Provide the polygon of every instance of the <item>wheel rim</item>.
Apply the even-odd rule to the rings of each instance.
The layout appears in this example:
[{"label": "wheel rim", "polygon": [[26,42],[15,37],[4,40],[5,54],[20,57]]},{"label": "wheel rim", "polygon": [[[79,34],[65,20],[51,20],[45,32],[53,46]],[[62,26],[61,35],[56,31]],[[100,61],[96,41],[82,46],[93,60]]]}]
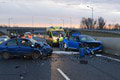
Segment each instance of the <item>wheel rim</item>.
[{"label": "wheel rim", "polygon": [[38,57],[38,54],[34,54],[33,57],[35,59],[39,58]]},{"label": "wheel rim", "polygon": [[9,54],[5,52],[4,54],[3,52],[3,57],[4,59],[8,59],[9,58]]},{"label": "wheel rim", "polygon": [[38,59],[39,58],[39,54],[37,53],[33,53],[32,58],[34,59]]}]

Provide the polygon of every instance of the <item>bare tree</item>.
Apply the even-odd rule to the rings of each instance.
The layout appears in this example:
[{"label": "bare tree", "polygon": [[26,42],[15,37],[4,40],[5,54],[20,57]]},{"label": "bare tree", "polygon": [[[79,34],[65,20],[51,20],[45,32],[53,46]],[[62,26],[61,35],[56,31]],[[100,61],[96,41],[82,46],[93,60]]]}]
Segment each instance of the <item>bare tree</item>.
[{"label": "bare tree", "polygon": [[95,21],[91,18],[82,18],[81,24],[85,27],[84,28],[90,29],[94,29],[95,24],[96,26],[96,21]]},{"label": "bare tree", "polygon": [[100,29],[104,29],[106,23],[104,19],[105,18],[99,17],[98,20],[98,28]]},{"label": "bare tree", "polygon": [[120,29],[120,25],[117,23],[116,25],[115,23],[114,29]]}]

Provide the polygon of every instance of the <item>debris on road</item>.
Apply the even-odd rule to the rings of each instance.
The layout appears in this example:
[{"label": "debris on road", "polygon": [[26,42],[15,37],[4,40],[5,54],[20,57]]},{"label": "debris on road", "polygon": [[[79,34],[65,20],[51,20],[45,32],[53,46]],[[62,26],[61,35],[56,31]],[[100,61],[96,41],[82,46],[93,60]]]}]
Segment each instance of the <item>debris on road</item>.
[{"label": "debris on road", "polygon": [[20,79],[23,80],[24,78],[22,74],[20,74]]},{"label": "debris on road", "polygon": [[80,64],[88,64],[88,61],[86,60],[80,60]]},{"label": "debris on road", "polygon": [[21,66],[16,65],[18,66],[15,66],[16,69],[20,67]]}]

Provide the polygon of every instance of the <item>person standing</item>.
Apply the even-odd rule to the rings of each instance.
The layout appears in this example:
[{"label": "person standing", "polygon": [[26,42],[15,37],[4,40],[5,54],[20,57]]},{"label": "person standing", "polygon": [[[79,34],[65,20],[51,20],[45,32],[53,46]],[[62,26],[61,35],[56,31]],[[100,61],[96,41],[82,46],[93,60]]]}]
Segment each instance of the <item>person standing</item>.
[{"label": "person standing", "polygon": [[59,47],[61,51],[63,47],[63,40],[64,38],[62,33],[60,33],[59,36]]}]

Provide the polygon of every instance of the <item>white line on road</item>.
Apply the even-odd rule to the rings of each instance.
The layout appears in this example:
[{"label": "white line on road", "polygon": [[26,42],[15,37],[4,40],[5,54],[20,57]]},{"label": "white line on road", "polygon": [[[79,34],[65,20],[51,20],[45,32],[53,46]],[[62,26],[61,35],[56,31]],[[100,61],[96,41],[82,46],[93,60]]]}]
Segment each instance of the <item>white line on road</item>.
[{"label": "white line on road", "polygon": [[57,69],[62,76],[67,80],[71,80],[70,79],[61,69],[57,68]]},{"label": "white line on road", "polygon": [[119,62],[120,62],[120,60],[115,58],[110,57],[98,54],[95,55],[98,57],[102,57],[113,60]]},{"label": "white line on road", "polygon": [[67,55],[75,54],[79,54],[79,52],[75,52],[65,51],[53,51],[54,54],[69,54]]}]

